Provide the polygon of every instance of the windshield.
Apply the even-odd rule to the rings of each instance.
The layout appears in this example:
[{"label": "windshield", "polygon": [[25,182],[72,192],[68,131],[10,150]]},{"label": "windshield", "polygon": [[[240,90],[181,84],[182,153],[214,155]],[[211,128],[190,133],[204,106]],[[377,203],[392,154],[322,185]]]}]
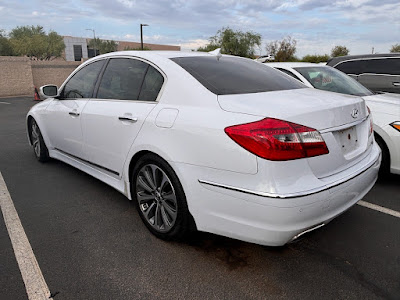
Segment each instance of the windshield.
[{"label": "windshield", "polygon": [[199,56],[172,58],[171,60],[179,65],[188,72],[204,86],[212,92],[218,95],[253,93],[306,88],[306,86],[294,79],[287,76],[279,71],[255,61],[248,59],[227,56],[223,56],[219,59],[215,56]]},{"label": "windshield", "polygon": [[355,80],[347,75],[335,69],[330,67],[325,67],[318,66],[314,67],[301,67],[293,68],[297,71],[310,82],[313,87],[318,89],[323,90],[345,94],[360,96],[366,96],[373,95],[373,93]]}]

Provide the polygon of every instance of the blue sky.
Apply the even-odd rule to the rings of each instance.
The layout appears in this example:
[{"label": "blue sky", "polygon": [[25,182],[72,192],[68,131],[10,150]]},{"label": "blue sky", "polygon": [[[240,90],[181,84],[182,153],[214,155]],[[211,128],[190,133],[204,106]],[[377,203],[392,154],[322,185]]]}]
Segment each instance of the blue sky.
[{"label": "blue sky", "polygon": [[262,35],[263,45],[255,52],[265,54],[265,44],[274,40],[279,40],[289,34],[298,41],[296,55],[300,57],[306,54],[329,54],[334,45],[346,45],[350,50],[350,54],[371,53],[372,47],[379,53],[389,52],[391,45],[400,43],[400,0],[294,0],[288,1],[266,0],[261,1],[255,0],[242,1],[236,0],[215,1],[207,0],[150,0],[146,1],[140,0],[34,0],[26,1],[18,0],[8,1],[0,0],[0,28],[8,31],[17,26],[30,25],[42,25],[46,31],[54,30],[62,35],[85,37],[92,37],[93,33],[86,28],[96,29],[96,36],[105,39],[140,41],[139,23],[145,23],[151,25],[144,28],[144,42],[179,45],[184,49],[194,49],[207,43],[209,37],[214,35],[220,28],[229,26],[233,29],[256,32]]}]

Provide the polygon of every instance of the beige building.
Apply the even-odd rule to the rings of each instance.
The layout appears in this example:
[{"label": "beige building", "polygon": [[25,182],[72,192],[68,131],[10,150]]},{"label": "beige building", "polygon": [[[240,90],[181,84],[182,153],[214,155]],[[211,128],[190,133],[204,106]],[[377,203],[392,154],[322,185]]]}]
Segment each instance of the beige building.
[{"label": "beige building", "polygon": [[[155,44],[143,43],[144,48],[147,48],[151,50],[157,50],[176,51],[180,51],[182,47],[178,46],[166,45],[159,44]],[[141,45],[141,43],[135,42],[117,41],[118,45],[117,51],[122,51],[128,48],[131,49],[140,49]]]},{"label": "beige building", "polygon": [[[66,61],[79,61],[84,60],[90,58],[94,56],[94,49],[90,49],[88,45],[91,39],[81,38],[80,37],[64,36],[64,45],[65,43],[64,57]],[[153,50],[181,51],[180,46],[144,43],[144,47]],[[122,51],[126,49],[140,49],[141,43],[136,42],[120,41],[114,41],[118,44],[117,51]]]}]

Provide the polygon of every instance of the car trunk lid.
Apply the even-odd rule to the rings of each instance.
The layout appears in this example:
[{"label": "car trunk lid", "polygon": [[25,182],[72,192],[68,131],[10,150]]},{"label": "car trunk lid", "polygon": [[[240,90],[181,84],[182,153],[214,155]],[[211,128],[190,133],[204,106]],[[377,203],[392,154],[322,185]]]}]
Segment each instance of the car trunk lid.
[{"label": "car trunk lid", "polygon": [[[322,130],[347,124],[363,118],[367,115],[365,104],[362,98],[354,96],[332,93],[309,88],[301,89],[260,93],[227,95],[218,96],[218,101],[222,109],[228,111],[276,118],[297,123],[314,128],[318,130]],[[351,115],[355,108],[358,112],[356,118]]]},{"label": "car trunk lid", "polygon": [[218,101],[222,109],[231,112],[258,115],[262,118],[274,118],[288,121],[313,128],[319,131],[327,144],[329,150],[329,154],[308,158],[307,159],[314,174],[319,178],[327,177],[351,167],[367,155],[371,144],[370,124],[367,110],[364,100],[358,97],[327,92],[308,88],[294,90],[247,94],[218,96]]}]

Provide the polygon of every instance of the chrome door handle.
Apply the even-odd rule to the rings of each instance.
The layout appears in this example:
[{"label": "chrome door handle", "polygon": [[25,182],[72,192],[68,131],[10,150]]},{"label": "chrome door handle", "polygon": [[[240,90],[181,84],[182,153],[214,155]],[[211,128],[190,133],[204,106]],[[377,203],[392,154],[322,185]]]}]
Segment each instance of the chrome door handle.
[{"label": "chrome door handle", "polygon": [[121,117],[120,117],[118,119],[121,121],[128,121],[126,122],[136,123],[138,120],[138,118]]},{"label": "chrome door handle", "polygon": [[400,82],[394,82],[392,83],[394,87],[395,85],[396,87],[400,86]]},{"label": "chrome door handle", "polygon": [[76,117],[77,117],[81,114],[74,112],[69,112],[69,115]]}]

